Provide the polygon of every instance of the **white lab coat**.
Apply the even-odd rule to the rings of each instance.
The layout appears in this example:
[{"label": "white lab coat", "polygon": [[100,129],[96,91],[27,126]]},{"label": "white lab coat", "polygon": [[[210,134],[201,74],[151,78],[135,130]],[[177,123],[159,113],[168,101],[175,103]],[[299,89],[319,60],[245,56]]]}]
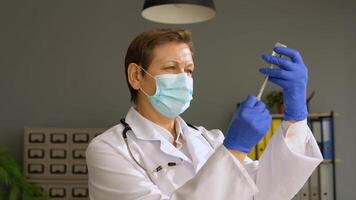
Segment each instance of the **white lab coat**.
[{"label": "white lab coat", "polygon": [[[86,158],[89,175],[89,194],[91,200],[174,200],[181,200],[185,199],[192,200],[200,199],[209,200],[287,200],[292,198],[304,184],[313,171],[323,159],[317,144],[305,120],[292,124],[288,122],[283,122],[280,129],[275,133],[259,161],[253,161],[247,157],[242,163],[233,156],[222,144],[224,136],[219,130],[208,131],[202,127],[198,127],[199,131],[189,127],[179,116],[178,118],[190,156],[190,158],[177,149],[166,139],[161,135],[164,129],[141,116],[135,109],[131,108],[126,117],[126,121],[131,127],[133,131],[128,131],[129,143],[132,152],[137,161],[147,169],[148,173],[140,168],[130,156],[122,136],[123,126],[119,124],[106,131],[92,140],[86,151]],[[167,162],[177,162],[177,166],[167,166]],[[162,170],[154,172],[157,166],[162,166]]]}]

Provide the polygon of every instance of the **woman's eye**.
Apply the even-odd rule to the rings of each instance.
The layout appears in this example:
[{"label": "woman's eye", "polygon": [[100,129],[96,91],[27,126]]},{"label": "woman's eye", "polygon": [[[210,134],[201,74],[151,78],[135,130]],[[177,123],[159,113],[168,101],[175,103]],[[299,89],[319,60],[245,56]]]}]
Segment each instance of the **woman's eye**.
[{"label": "woman's eye", "polygon": [[186,73],[193,74],[193,70],[192,70],[189,69],[185,71],[188,72]]}]

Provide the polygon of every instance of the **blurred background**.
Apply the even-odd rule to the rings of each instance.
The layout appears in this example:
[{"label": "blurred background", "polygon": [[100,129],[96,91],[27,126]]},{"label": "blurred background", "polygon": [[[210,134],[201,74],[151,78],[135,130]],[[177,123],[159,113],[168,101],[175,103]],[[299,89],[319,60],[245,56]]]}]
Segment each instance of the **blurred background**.
[{"label": "blurred background", "polygon": [[[194,73],[194,99],[190,108],[183,115],[186,121],[209,128],[218,128],[225,131],[237,103],[241,101],[248,95],[256,95],[264,77],[257,71],[261,67],[268,66],[261,59],[262,53],[270,53],[274,44],[280,42],[300,51],[309,69],[309,93],[315,90],[315,95],[310,104],[310,112],[327,112],[334,111],[339,114],[335,119],[335,148],[337,197],[341,200],[355,200],[356,174],[354,170],[356,163],[356,111],[355,107],[356,67],[356,0],[314,0],[234,1],[223,0],[215,1],[217,16],[209,21],[188,25],[168,25],[151,22],[141,17],[143,1],[83,0],[68,1],[44,0],[1,0],[0,8],[0,147],[6,149],[22,166],[23,156],[24,127],[108,128],[119,123],[119,119],[125,115],[131,105],[124,72],[124,58],[128,45],[135,36],[145,30],[156,28],[186,28],[192,31],[196,52],[196,69]],[[277,89],[270,83],[266,89],[265,93]]]}]

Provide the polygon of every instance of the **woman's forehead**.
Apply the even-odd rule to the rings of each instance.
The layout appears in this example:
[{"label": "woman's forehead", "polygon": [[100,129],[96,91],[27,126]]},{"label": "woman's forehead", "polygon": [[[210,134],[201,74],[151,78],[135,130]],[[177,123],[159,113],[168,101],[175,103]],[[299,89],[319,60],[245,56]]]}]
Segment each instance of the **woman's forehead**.
[{"label": "woman's forehead", "polygon": [[192,53],[188,45],[184,43],[180,43],[173,42],[169,43],[168,43],[155,47],[153,57],[153,62],[176,62],[180,63],[189,62],[193,62]]}]

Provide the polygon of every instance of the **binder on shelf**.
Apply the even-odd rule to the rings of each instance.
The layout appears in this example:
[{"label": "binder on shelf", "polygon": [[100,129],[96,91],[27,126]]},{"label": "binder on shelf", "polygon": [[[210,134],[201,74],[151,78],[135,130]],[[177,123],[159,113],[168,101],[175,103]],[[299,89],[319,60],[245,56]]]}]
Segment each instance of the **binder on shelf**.
[{"label": "binder on shelf", "polygon": [[316,140],[320,150],[322,150],[321,143],[322,145],[322,136],[321,123],[320,119],[313,119],[312,121],[311,119],[312,132],[315,138],[315,140]]},{"label": "binder on shelf", "polygon": [[258,142],[256,150],[257,154],[257,159],[259,159],[262,155],[264,151],[266,146],[265,142],[265,138],[263,138]]},{"label": "binder on shelf", "polygon": [[247,155],[250,159],[255,160],[257,159],[256,150],[256,146],[254,146],[251,151],[251,153],[250,151],[248,155]]},{"label": "binder on shelf", "polygon": [[282,119],[278,118],[276,118],[272,120],[272,130],[273,134],[277,132],[276,131],[280,128],[282,121]]},{"label": "binder on shelf", "polygon": [[299,193],[300,197],[300,200],[309,200],[310,198],[310,191],[309,186],[310,182],[309,184],[309,179],[308,179],[302,188]]},{"label": "binder on shelf", "polygon": [[320,189],[319,185],[320,187],[319,180],[319,168],[320,167],[316,168],[312,174],[309,179],[310,181],[310,200],[320,200],[320,196],[319,193]]},{"label": "binder on shelf", "polygon": [[300,194],[298,193],[290,200],[300,200]]},{"label": "binder on shelf", "polygon": [[321,117],[322,135],[322,151],[324,158],[324,159],[331,160],[334,158],[333,145],[333,129],[332,118],[330,117],[323,117],[322,119]]},{"label": "binder on shelf", "polygon": [[323,163],[319,166],[320,170],[320,194],[321,200],[334,200],[334,187],[333,168],[333,163]]},{"label": "binder on shelf", "polygon": [[270,127],[268,131],[264,137],[265,139],[265,145],[267,148],[267,146],[269,142],[272,137],[273,133],[272,129],[273,125],[273,120],[275,119],[272,119],[272,121],[270,125]]}]

